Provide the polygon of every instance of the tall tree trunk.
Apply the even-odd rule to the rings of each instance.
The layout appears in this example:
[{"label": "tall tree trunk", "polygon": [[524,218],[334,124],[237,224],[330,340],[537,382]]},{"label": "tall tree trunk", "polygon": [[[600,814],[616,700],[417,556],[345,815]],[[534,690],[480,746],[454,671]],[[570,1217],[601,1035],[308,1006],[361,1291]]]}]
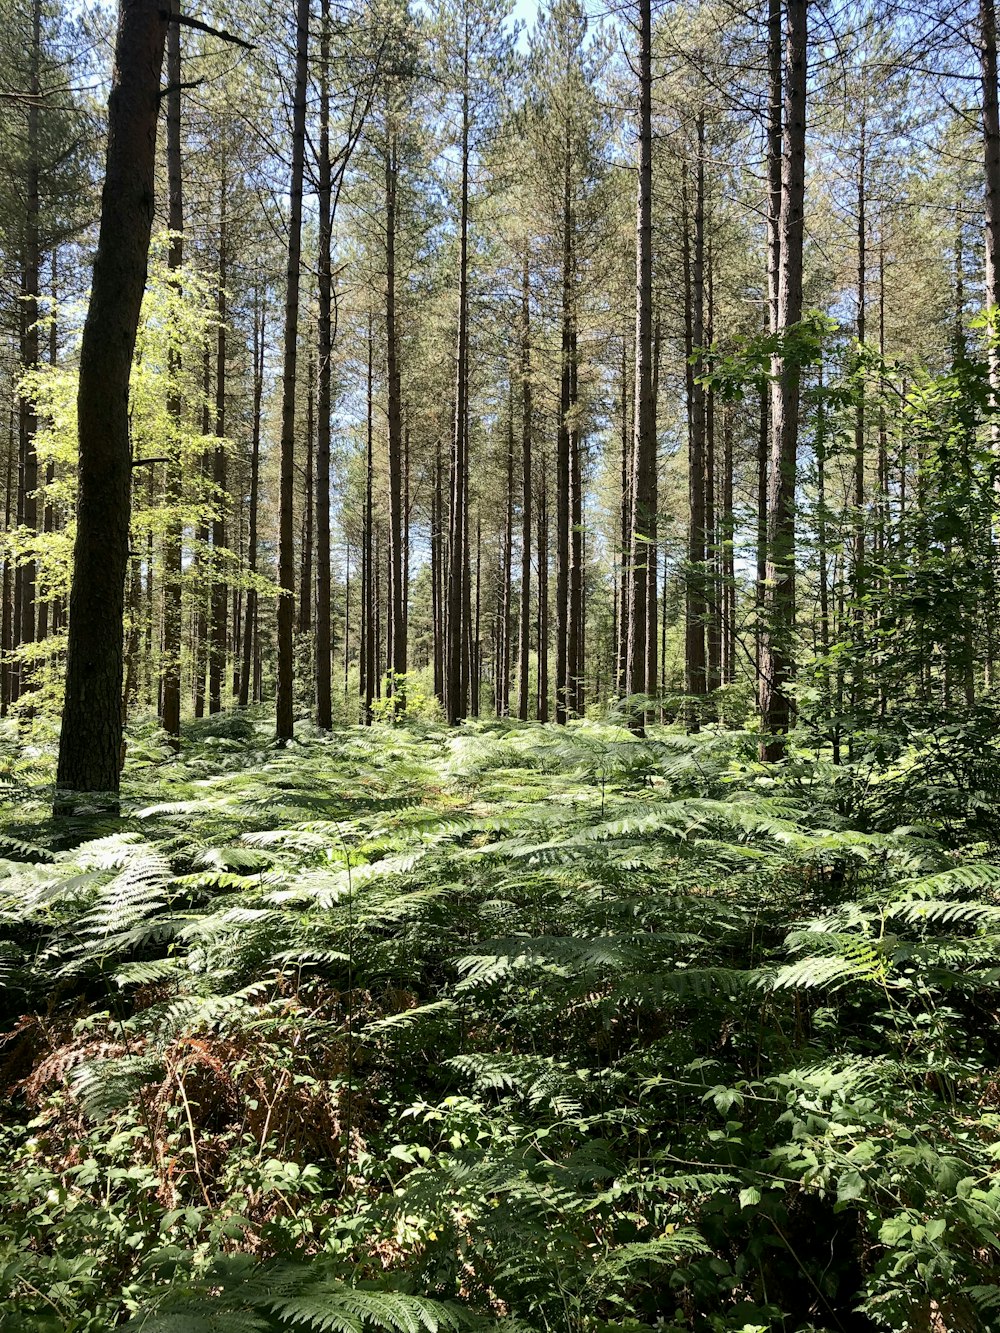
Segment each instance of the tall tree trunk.
[{"label": "tall tree trunk", "polygon": [[734,485],[733,429],[732,413],[726,408],[723,418],[723,464],[720,525],[723,611],[722,652],[724,684],[732,684],[736,678],[736,613]]},{"label": "tall tree trunk", "polygon": [[214,487],[212,537],[212,571],[211,606],[212,632],[209,665],[209,712],[214,715],[222,710],[222,692],[226,671],[228,631],[228,587],[224,574],[223,562],[227,541],[226,511],[228,502],[227,454],[225,444],[226,429],[227,283],[227,182],[224,162],[221,186],[218,289],[217,307],[218,321],[216,341],[216,389],[214,430],[217,442],[213,455],[213,479]]},{"label": "tall tree trunk", "polygon": [[538,567],[537,628],[537,702],[536,707],[537,721],[547,723],[549,719],[549,643],[550,637],[549,614],[549,528],[547,479],[548,475],[548,450],[543,446],[538,475],[537,532]]},{"label": "tall tree trunk", "polygon": [[506,501],[503,531],[501,535],[501,548],[499,588],[497,651],[495,665],[495,712],[498,717],[508,717],[510,709],[510,683],[511,587],[514,507],[514,378],[512,373],[509,389],[506,484]]},{"label": "tall tree trunk", "polygon": [[276,732],[279,743],[283,744],[292,738],[294,730],[294,662],[293,639],[295,612],[294,490],[295,470],[295,412],[301,256],[302,202],[303,191],[308,50],[309,0],[296,0],[296,46],[295,77],[292,111],[292,156],[289,189],[289,218],[284,331],[284,356],[282,394],[278,554],[279,594],[277,604],[277,677]]},{"label": "tall tree trunk", "polygon": [[110,100],[106,173],[89,309],[81,348],[78,396],[79,478],[64,700],[57,775],[56,808],[70,804],[67,792],[111,792],[117,799],[122,753],[122,707],[124,587],[127,568],[132,463],[128,419],[128,385],[147,267],[153,213],[156,135],[165,29],[159,0],[121,0]]},{"label": "tall tree trunk", "polygon": [[445,697],[445,607],[443,574],[446,562],[444,548],[444,508],[442,478],[442,462],[441,439],[439,435],[435,438],[434,468],[432,498],[431,533],[432,619],[434,691],[436,697],[443,706]]},{"label": "tall tree trunk", "polygon": [[528,721],[530,709],[529,691],[532,516],[532,407],[529,270],[526,252],[522,274],[521,373],[521,483],[522,501],[518,681],[518,718],[523,721]]},{"label": "tall tree trunk", "polygon": [[[636,222],[636,308],[631,527],[629,548],[628,631],[626,676],[628,693],[634,695],[655,691],[656,682],[647,678],[650,655],[647,641],[651,551],[656,539],[656,426],[653,387],[652,258],[652,101],[651,0],[639,0],[639,64],[638,141],[639,151]],[[642,730],[642,719],[637,719],[637,730]],[[655,641],[652,654],[655,675]]]},{"label": "tall tree trunk", "polygon": [[469,662],[468,656],[469,612],[468,488],[469,475],[468,442],[468,230],[470,156],[469,27],[466,13],[463,51],[464,75],[462,98],[459,286],[455,413],[452,452],[452,459],[449,570],[446,590],[447,596],[446,711],[449,723],[453,724],[465,716],[468,706]]},{"label": "tall tree trunk", "polygon": [[[166,471],[167,524],[163,542],[163,564],[162,587],[163,619],[161,721],[169,743],[175,751],[180,749],[183,525],[180,513],[182,493],[182,473],[181,444],[183,404],[180,385],[181,366],[179,352],[170,348],[170,386],[167,409],[171,425],[170,458]],[[182,69],[179,23],[173,18],[167,35],[167,133],[168,223],[170,231],[167,265],[178,293],[180,289],[179,271],[183,262],[183,237],[184,223],[181,144],[181,91]],[[171,13],[177,15],[177,0],[171,0]]]},{"label": "tall tree trunk", "polygon": [[[33,372],[39,365],[40,268],[40,165],[40,112],[41,0],[33,0],[31,49],[29,55],[29,87],[32,95],[27,114],[27,157],[25,171],[25,223],[20,313],[21,327],[21,359],[24,370]],[[21,481],[23,496],[23,525],[32,540],[37,532],[38,463],[36,449],[37,418],[33,401],[28,395],[21,395],[20,402]],[[20,643],[29,644],[36,639],[36,602],[37,566],[31,555],[23,563],[19,582],[20,600]],[[27,663],[22,662],[19,673],[21,695],[29,687],[31,671]]]},{"label": "tall tree trunk", "polygon": [[296,629],[299,634],[310,635],[312,631],[313,588],[313,527],[315,515],[314,500],[315,361],[311,352],[307,364],[304,491],[301,515],[299,584]]},{"label": "tall tree trunk", "polygon": [[375,695],[375,679],[377,675],[376,594],[373,508],[374,418],[374,368],[373,364],[374,346],[372,317],[369,313],[368,328],[366,476],[362,542],[362,629],[361,666],[359,682],[362,704],[362,723],[369,726],[372,719],[372,706]]},{"label": "tall tree trunk", "polygon": [[[794,671],[795,602],[795,527],[794,504],[797,460],[800,372],[794,358],[777,355],[772,359],[771,428],[771,459],[768,493],[768,548],[762,652],[761,707],[763,733],[761,756],[766,762],[780,759],[792,715],[790,686]],[[777,332],[782,335],[800,321],[802,312],[802,260],[807,78],[806,74],[807,0],[786,0],[787,46],[785,77]]]},{"label": "tall tree trunk", "polygon": [[620,571],[617,585],[616,690],[621,695],[628,693],[627,665],[628,656],[630,565],[630,548],[632,524],[632,476],[631,455],[632,433],[630,423],[632,414],[628,390],[628,334],[622,338],[622,356],[620,374],[621,391],[620,408],[621,456],[620,524],[619,537]]},{"label": "tall tree trunk", "polygon": [[573,262],[572,239],[573,216],[572,199],[572,144],[567,123],[563,168],[561,354],[560,395],[556,458],[556,654],[555,719],[558,724],[566,723],[572,699],[570,679],[569,642],[571,631],[576,641],[570,604],[573,440],[575,425],[571,420],[573,372]]},{"label": "tall tree trunk", "polygon": [[240,681],[239,705],[246,708],[250,702],[257,638],[257,591],[252,582],[257,572],[258,542],[259,471],[266,321],[266,295],[258,289],[254,313],[253,344],[253,395],[247,550],[247,561],[251,582],[246,594],[243,639],[243,662]]},{"label": "tall tree trunk", "polygon": [[397,700],[396,712],[405,710],[405,675],[407,668],[407,624],[404,586],[404,524],[402,407],[399,359],[399,334],[397,325],[396,258],[398,161],[397,135],[394,123],[388,132],[385,150],[386,332],[387,362],[387,422],[389,501],[389,630],[391,638],[390,687]]},{"label": "tall tree trunk", "polygon": [[[14,589],[12,558],[8,552],[3,562],[2,605],[0,625],[0,700],[0,716],[6,716],[11,702],[13,669],[11,657],[13,646],[13,634],[12,597]],[[16,441],[14,411],[12,406],[10,414],[7,447],[4,528],[5,534],[10,532],[14,506]]]},{"label": "tall tree trunk", "polygon": [[[998,75],[996,21],[994,0],[980,0],[980,60],[985,190],[985,303],[988,309],[1000,305],[1000,107],[998,103]],[[990,353],[990,376],[994,393],[1000,386],[1000,353],[995,347]]]},{"label": "tall tree trunk", "polygon": [[705,546],[706,395],[690,358],[704,346],[704,121],[700,113],[697,124],[693,252],[684,269],[691,274],[686,299],[690,368],[688,566],[685,617],[687,724],[690,730],[697,731],[703,718],[707,690]]},{"label": "tall tree trunk", "polygon": [[[209,515],[203,511],[195,530],[194,557],[194,598],[195,602],[192,661],[192,687],[194,716],[200,720],[205,712],[210,627],[209,622],[212,554],[210,550],[211,525]],[[206,440],[212,432],[211,399],[211,348],[206,338],[203,355],[201,434]],[[204,484],[212,475],[212,465],[208,451],[203,450],[200,460],[200,477]]]},{"label": "tall tree trunk", "polygon": [[[330,507],[331,393],[333,294],[332,269],[332,173],[330,153],[330,99],[329,80],[330,40],[330,0],[321,0],[320,57],[320,133],[317,169],[319,223],[318,246],[318,363],[316,486],[316,621],[315,644],[316,717],[318,727],[327,730],[332,729],[332,665]],[[346,660],[347,640],[346,631],[344,649]]]},{"label": "tall tree trunk", "polygon": [[[853,711],[863,707],[865,694],[865,598],[866,594],[865,547],[865,404],[864,385],[862,379],[859,384],[854,423],[853,530],[853,671],[851,704]],[[859,148],[857,190],[857,303],[856,333],[859,349],[863,347],[866,335],[866,308],[867,290],[866,267],[867,252],[866,191],[866,116],[862,107],[859,122]]]}]

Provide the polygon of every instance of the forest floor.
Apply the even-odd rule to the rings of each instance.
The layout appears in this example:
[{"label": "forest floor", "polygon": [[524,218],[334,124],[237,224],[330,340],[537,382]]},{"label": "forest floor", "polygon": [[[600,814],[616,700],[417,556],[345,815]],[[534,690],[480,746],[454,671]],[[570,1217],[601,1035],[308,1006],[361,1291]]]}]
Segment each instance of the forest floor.
[{"label": "forest floor", "polygon": [[1000,1326],[1000,856],[954,777],[943,779],[929,750],[883,771],[801,757],[770,770],[756,763],[752,736],[711,730],[693,738],[659,727],[642,741],[613,724],[358,727],[274,749],[269,720],[234,717],[192,725],[181,758],[168,758],[153,735],[132,742],[122,818],[49,819],[51,751],[7,742],[0,755],[5,804],[0,831],[0,1092],[0,1329],[90,1332],[125,1326],[150,1333],[465,1328],[609,1333],[613,1330],[987,1329]]}]

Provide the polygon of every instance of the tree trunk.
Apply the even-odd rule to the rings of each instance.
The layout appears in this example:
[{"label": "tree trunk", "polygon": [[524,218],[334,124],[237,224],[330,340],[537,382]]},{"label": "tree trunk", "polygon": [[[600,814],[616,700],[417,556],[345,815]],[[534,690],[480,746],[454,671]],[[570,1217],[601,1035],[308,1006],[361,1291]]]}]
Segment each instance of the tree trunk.
[{"label": "tree trunk", "polygon": [[537,721],[547,723],[549,719],[549,588],[549,525],[547,492],[548,458],[547,451],[543,446],[538,475],[537,536],[538,561],[537,634]]},{"label": "tree trunk", "polygon": [[388,133],[385,151],[386,327],[387,365],[387,419],[389,502],[389,629],[391,637],[390,688],[397,700],[396,710],[401,713],[405,708],[405,675],[407,668],[407,640],[406,599],[404,589],[404,524],[402,412],[396,289],[396,206],[398,175],[398,147],[395,126]]},{"label": "tree trunk", "polygon": [[165,29],[159,0],[121,0],[109,110],[109,131],[99,237],[88,315],[82,340],[78,391],[79,479],[64,701],[57,776],[56,810],[69,804],[68,792],[111,792],[117,805],[122,753],[123,611],[127,564],[131,482],[128,395],[130,371],[146,275],[153,210],[156,135]]},{"label": "tree trunk", "polygon": [[572,240],[573,215],[572,202],[572,147],[567,126],[563,168],[561,353],[560,396],[556,457],[556,654],[555,719],[558,724],[566,723],[572,700],[569,657],[570,633],[575,638],[574,620],[571,610],[571,536],[573,435],[575,426],[571,419],[573,372],[573,263]]},{"label": "tree trunk", "polygon": [[449,723],[454,724],[466,715],[468,704],[469,665],[468,652],[469,620],[468,481],[468,231],[470,150],[469,47],[468,17],[463,41],[464,81],[462,99],[459,295],[455,411],[452,458],[449,571],[446,591],[447,597],[446,712]]},{"label": "tree trunk", "polygon": [[[652,693],[657,682],[648,678],[650,655],[647,640],[649,625],[649,586],[651,574],[651,551],[656,539],[656,407],[653,395],[652,256],[652,131],[651,0],[639,0],[639,86],[638,135],[639,153],[636,221],[636,306],[631,526],[629,548],[628,629],[626,677],[629,695]],[[652,655],[655,676],[655,640]],[[637,729],[642,730],[642,718],[638,718]]]},{"label": "tree trunk", "polygon": [[521,444],[521,480],[522,502],[519,636],[518,715],[520,720],[527,721],[529,717],[530,615],[532,520],[532,408],[529,275],[527,252],[522,273],[521,384],[522,399]]},{"label": "tree trunk", "polygon": [[224,441],[226,436],[227,274],[227,219],[226,210],[227,186],[225,164],[223,168],[220,206],[218,320],[216,343],[216,387],[214,432],[218,441],[213,453],[213,477],[214,489],[212,535],[211,642],[209,662],[209,713],[214,714],[221,712],[223,683],[226,672],[228,629],[228,588],[224,573],[223,560],[227,542],[226,508],[228,503],[227,453]]},{"label": "tree trunk", "polygon": [[[795,359],[778,354],[772,359],[771,426],[771,458],[768,493],[768,546],[762,651],[761,708],[763,733],[761,757],[768,762],[780,759],[792,715],[790,687],[794,672],[795,599],[795,523],[794,506],[798,440],[799,372]],[[802,255],[807,82],[806,77],[807,0],[786,0],[787,31],[780,223],[780,256],[778,290],[778,334],[784,334],[801,320],[802,308]]]},{"label": "tree trunk", "polygon": [[707,687],[705,565],[705,494],[706,406],[704,386],[700,382],[690,359],[704,344],[704,172],[703,161],[704,121],[699,115],[697,130],[697,152],[692,248],[687,241],[688,229],[685,225],[685,273],[689,275],[685,298],[689,372],[688,391],[690,396],[688,485],[689,500],[687,560],[688,565],[685,618],[685,651],[688,730],[698,731],[703,717]]},{"label": "tree trunk", "polygon": [[[171,425],[170,460],[166,466],[166,489],[167,523],[163,541],[163,563],[162,586],[163,620],[161,706],[161,722],[169,743],[176,752],[180,748],[183,543],[183,526],[180,514],[182,491],[181,435],[183,405],[180,388],[180,354],[172,347],[169,355],[170,382],[167,409]],[[181,91],[182,69],[179,25],[174,18],[170,24],[167,37],[167,131],[168,223],[170,231],[167,265],[179,295],[180,287],[179,271],[183,262],[183,232],[184,224],[181,145]],[[177,0],[171,0],[171,13],[177,15]]]},{"label": "tree trunk", "polygon": [[310,635],[312,631],[313,583],[314,466],[314,440],[315,418],[314,408],[315,366],[314,357],[310,354],[307,364],[304,489],[301,517],[298,607],[296,630],[300,635]]},{"label": "tree trunk", "polygon": [[292,156],[289,189],[289,222],[284,326],[284,354],[282,396],[278,554],[279,594],[277,604],[277,671],[276,736],[282,745],[292,738],[294,730],[294,662],[293,639],[295,612],[294,492],[295,466],[295,411],[299,306],[308,49],[309,0],[296,0],[296,48],[295,79],[292,112]]},{"label": "tree trunk", "polygon": [[[40,108],[41,0],[33,0],[31,50],[29,56],[29,87],[33,97],[27,112],[27,157],[25,171],[26,208],[20,312],[21,328],[21,358],[24,371],[34,371],[39,365],[40,263],[39,223],[40,219]],[[37,534],[38,463],[36,449],[37,418],[33,402],[26,394],[20,397],[20,444],[22,461],[23,525],[32,540]],[[22,564],[20,582],[20,643],[29,645],[36,639],[36,600],[37,562],[30,556]],[[31,668],[22,661],[19,673],[21,695],[30,687]]]},{"label": "tree trunk", "polygon": [[[259,465],[260,459],[261,415],[264,369],[264,349],[266,326],[266,295],[258,290],[256,307],[254,311],[253,346],[253,396],[247,550],[248,570],[252,581],[257,572],[258,548]],[[251,581],[246,594],[243,639],[243,662],[240,681],[239,706],[247,707],[251,698],[251,684],[255,671],[255,650],[257,639],[257,592]],[[253,696],[257,702],[255,690]]]},{"label": "tree trunk", "polygon": [[374,574],[373,493],[373,430],[374,426],[373,377],[373,335],[372,318],[369,314],[368,329],[366,478],[362,542],[362,633],[361,666],[359,683],[362,701],[362,721],[366,726],[372,723],[372,706],[375,695],[376,659],[376,618],[378,614],[376,603],[376,583]]},{"label": "tree trunk", "polygon": [[[315,644],[316,717],[318,727],[327,730],[332,729],[332,667],[330,509],[331,381],[333,299],[332,266],[332,173],[330,153],[329,29],[330,25],[329,0],[321,0],[320,57],[320,132],[318,162],[318,363],[316,486],[316,621]],[[346,657],[347,641],[345,632],[344,652]]]}]

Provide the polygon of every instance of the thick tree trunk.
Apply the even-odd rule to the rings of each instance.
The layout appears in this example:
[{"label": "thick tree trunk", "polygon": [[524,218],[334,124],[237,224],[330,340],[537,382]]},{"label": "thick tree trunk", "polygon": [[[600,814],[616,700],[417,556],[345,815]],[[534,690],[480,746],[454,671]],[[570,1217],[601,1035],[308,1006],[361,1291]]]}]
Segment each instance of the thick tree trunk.
[{"label": "thick tree trunk", "polygon": [[277,672],[276,735],[282,745],[292,738],[294,730],[294,662],[293,639],[295,612],[294,490],[295,470],[295,412],[301,255],[302,201],[303,191],[308,50],[309,0],[296,0],[296,47],[295,78],[292,111],[292,156],[289,189],[289,220],[284,327],[284,354],[282,396],[278,554],[279,594],[277,604]]},{"label": "thick tree trunk", "polygon": [[[771,762],[781,757],[792,714],[790,687],[794,672],[795,595],[795,496],[800,372],[795,359],[777,355],[772,360],[771,427],[771,458],[768,493],[768,544],[761,670],[762,759]],[[802,260],[807,78],[806,73],[807,0],[786,0],[787,34],[784,109],[777,332],[782,335],[800,321],[802,312]]]},{"label": "thick tree trunk", "polygon": [[153,205],[156,134],[165,27],[159,0],[121,0],[109,110],[109,132],[99,238],[88,314],[81,348],[78,398],[79,480],[64,702],[57,777],[56,809],[69,805],[69,792],[118,792],[122,754],[123,603],[127,565],[131,483],[131,454],[128,417],[128,385],[146,274]]}]

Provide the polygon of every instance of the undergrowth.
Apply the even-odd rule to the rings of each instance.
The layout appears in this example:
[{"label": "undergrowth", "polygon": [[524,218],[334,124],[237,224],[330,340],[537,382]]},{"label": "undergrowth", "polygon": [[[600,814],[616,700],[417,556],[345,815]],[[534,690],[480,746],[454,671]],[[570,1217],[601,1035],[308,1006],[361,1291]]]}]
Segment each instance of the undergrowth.
[{"label": "undergrowth", "polygon": [[658,730],[642,741],[610,725],[356,728],[274,750],[265,723],[235,718],[201,725],[175,761],[150,738],[132,745],[122,819],[48,820],[48,755],[8,744],[0,768],[6,803],[0,835],[0,1083],[6,1103],[0,1139],[0,1329],[209,1333],[280,1329],[724,1330],[969,1330],[1000,1326],[1000,1028],[1000,855],[975,819],[937,821],[920,758],[879,775],[802,760],[768,771],[755,764],[750,738],[710,731],[694,739]]}]

